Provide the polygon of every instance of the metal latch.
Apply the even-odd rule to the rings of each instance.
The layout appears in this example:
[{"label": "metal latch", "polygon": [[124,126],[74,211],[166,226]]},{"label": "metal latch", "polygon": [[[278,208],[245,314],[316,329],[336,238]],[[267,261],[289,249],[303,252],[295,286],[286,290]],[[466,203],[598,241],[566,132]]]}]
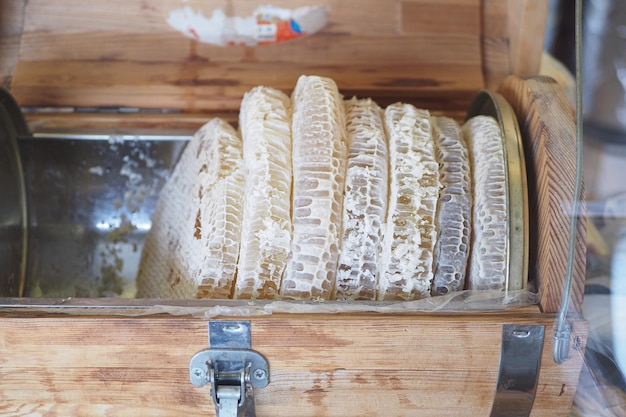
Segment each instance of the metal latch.
[{"label": "metal latch", "polygon": [[251,350],[250,321],[210,321],[209,326],[209,344],[210,348],[197,353],[191,358],[189,366],[191,383],[196,386],[201,387],[209,383],[211,384],[211,395],[215,404],[217,417],[253,417],[255,413],[253,388],[263,388],[269,384],[269,366],[267,361],[260,353]]},{"label": "metal latch", "polygon": [[499,371],[496,392],[490,417],[528,417],[531,413],[535,397],[540,369],[545,329],[543,325],[509,325],[503,325],[502,334],[502,340]]}]

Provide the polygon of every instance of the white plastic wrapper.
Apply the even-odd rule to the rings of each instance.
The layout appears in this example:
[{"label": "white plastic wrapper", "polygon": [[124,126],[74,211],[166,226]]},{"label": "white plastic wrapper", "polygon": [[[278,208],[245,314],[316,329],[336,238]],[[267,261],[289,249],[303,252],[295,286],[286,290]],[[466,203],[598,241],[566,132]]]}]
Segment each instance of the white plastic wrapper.
[{"label": "white plastic wrapper", "polygon": [[154,305],[145,305],[145,300],[87,299],[31,299],[31,303],[16,305],[0,305],[0,310],[13,310],[27,307],[29,312],[40,312],[85,315],[113,315],[133,317],[160,314],[167,314],[175,316],[189,316],[207,319],[218,317],[246,317],[263,316],[280,313],[299,314],[341,314],[374,313],[392,314],[422,312],[463,312],[474,313],[503,311],[538,304],[539,298],[537,294],[528,290],[508,291],[477,291],[468,290],[450,293],[446,295],[411,301],[386,302],[366,301],[353,302],[325,301],[253,301],[231,300],[154,300]]},{"label": "white plastic wrapper", "polygon": [[251,16],[227,16],[224,11],[218,8],[213,10],[210,17],[206,17],[202,11],[195,11],[188,6],[171,11],[167,20],[170,26],[192,39],[205,43],[221,46],[236,45],[255,46],[283,42],[314,34],[323,28],[328,23],[328,9],[323,6],[308,6],[291,9],[282,8],[269,5],[257,7]]}]

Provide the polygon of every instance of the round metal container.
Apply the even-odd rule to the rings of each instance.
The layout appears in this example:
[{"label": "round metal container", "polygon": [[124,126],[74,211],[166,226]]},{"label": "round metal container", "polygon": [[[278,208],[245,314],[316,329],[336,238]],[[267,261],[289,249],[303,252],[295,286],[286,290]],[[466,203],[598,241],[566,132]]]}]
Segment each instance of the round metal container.
[{"label": "round metal container", "polygon": [[27,210],[25,184],[17,140],[20,135],[27,134],[28,130],[19,107],[12,97],[4,90],[0,89],[0,296],[18,297],[23,295],[26,271],[27,249]]},{"label": "round metal container", "polygon": [[528,279],[529,233],[528,188],[522,139],[517,119],[512,108],[505,98],[498,94],[483,89],[474,99],[468,112],[467,118],[479,115],[491,116],[497,120],[502,132],[507,181],[508,235],[508,240],[505,290],[518,290],[526,288]]}]

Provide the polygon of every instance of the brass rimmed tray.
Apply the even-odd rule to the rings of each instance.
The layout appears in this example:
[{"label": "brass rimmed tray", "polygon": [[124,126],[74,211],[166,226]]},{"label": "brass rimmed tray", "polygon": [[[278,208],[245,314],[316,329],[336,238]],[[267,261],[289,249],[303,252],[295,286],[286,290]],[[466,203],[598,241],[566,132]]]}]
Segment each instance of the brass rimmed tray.
[{"label": "brass rimmed tray", "polygon": [[504,97],[499,94],[482,89],[477,95],[470,106],[467,116],[468,118],[478,115],[493,116],[498,122],[502,131],[504,155],[507,181],[506,195],[508,217],[507,222],[507,247],[505,273],[505,290],[519,290],[527,287],[528,279],[529,233],[528,187],[522,137],[516,116],[511,106]]}]

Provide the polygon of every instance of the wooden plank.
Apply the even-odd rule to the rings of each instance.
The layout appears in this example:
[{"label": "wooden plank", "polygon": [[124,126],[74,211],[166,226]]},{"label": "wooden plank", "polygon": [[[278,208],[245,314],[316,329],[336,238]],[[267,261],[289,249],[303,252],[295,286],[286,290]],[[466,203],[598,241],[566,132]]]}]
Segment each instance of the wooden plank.
[{"label": "wooden plank", "polygon": [[[483,86],[480,35],[480,0],[450,0],[444,3],[430,0],[365,1],[356,8],[346,0],[322,0],[317,4],[329,6],[329,25],[318,34],[296,41],[254,48],[241,46],[221,47],[198,43],[173,30],[166,22],[169,11],[182,6],[178,0],[160,0],[147,4],[140,0],[114,0],[106,3],[96,2],[89,8],[80,0],[34,0],[28,2],[20,61],[12,88],[19,102],[29,106],[118,106],[176,108],[191,111],[235,110],[244,92],[257,85],[263,84],[291,91],[299,74],[319,74],[333,77],[343,89],[351,94],[358,92],[371,97],[425,98],[428,102],[450,103],[449,96],[456,90],[462,97],[456,102],[467,103],[466,97]],[[240,0],[230,1],[213,0],[207,2],[191,1],[185,4],[208,15],[217,7],[229,15],[249,15],[259,3]],[[295,2],[283,0],[272,4],[290,8],[305,5],[304,0]],[[456,11],[450,19],[450,6]]]},{"label": "wooden plank", "polygon": [[482,5],[482,46],[483,72],[485,80],[485,86],[490,89],[495,90],[508,75],[513,74],[524,76],[531,76],[539,74],[549,1],[541,0],[483,0]]},{"label": "wooden plank", "polygon": [[511,73],[523,76],[531,76],[539,74],[541,62],[541,54],[543,47],[547,15],[549,2],[544,0],[508,0],[508,30],[510,42],[510,63]]},{"label": "wooden plank", "polygon": [[[290,316],[280,315],[252,319],[252,347],[270,360],[271,385],[255,392],[258,416],[439,416],[452,413],[456,416],[488,415],[493,401],[499,358],[501,327],[504,323],[546,324],[546,336],[539,384],[533,417],[565,415],[571,403],[582,361],[581,353],[573,350],[566,365],[557,366],[551,359],[553,317],[534,314],[500,314],[491,316],[401,316],[379,315],[335,316],[315,315]],[[56,315],[40,318],[3,318],[0,322],[0,410],[3,415],[19,415],[46,411],[48,416],[105,414],[111,416],[121,416],[139,412],[143,415],[214,415],[207,388],[197,389],[188,382],[188,361],[194,353],[207,347],[207,323],[203,320],[184,318],[96,318]],[[583,322],[575,322],[574,335],[581,336],[583,349],[586,331]]]},{"label": "wooden plank", "polygon": [[444,2],[438,1],[410,0],[400,1],[402,32],[409,33],[446,34],[455,33],[470,33],[474,35],[480,35],[481,26],[476,23],[480,21],[480,4],[472,0],[451,0]]},{"label": "wooden plank", "polygon": [[7,88],[10,86],[15,68],[18,61],[20,45],[24,16],[24,0],[12,0],[10,1],[4,1],[0,2],[0,87]]},{"label": "wooden plank", "polygon": [[483,0],[481,13],[482,29],[482,48],[483,72],[485,87],[494,90],[511,73],[511,69],[509,61],[509,37],[507,21],[507,2],[500,0]]},{"label": "wooden plank", "polygon": [[[346,0],[321,0],[315,3],[329,7],[330,24],[317,35],[293,42],[257,48],[219,47],[198,43],[187,38],[170,28],[166,21],[169,12],[182,6],[178,0],[158,0],[148,4],[140,0],[114,0],[105,3],[92,1],[88,8],[81,0],[33,0],[28,2],[21,53],[21,61],[36,61],[41,68],[53,67],[60,61],[98,61],[100,66],[121,69],[112,63],[169,62],[183,64],[194,60],[208,66],[247,63],[250,74],[242,74],[247,77],[266,69],[256,63],[282,63],[282,68],[295,65],[303,73],[319,73],[318,66],[335,65],[338,71],[371,71],[372,67],[383,67],[390,77],[405,77],[402,73],[394,73],[399,68],[411,68],[417,71],[423,65],[438,64],[455,69],[459,77],[471,76],[473,92],[483,86],[494,88],[510,72],[537,73],[542,46],[539,42],[545,21],[545,3],[540,0],[509,1],[489,0],[425,0],[363,1],[356,7]],[[209,16],[218,7],[230,15],[244,15],[252,13],[259,3],[242,0],[190,0],[184,4]],[[309,4],[303,0],[295,1],[281,0],[272,4],[283,7],[296,7]],[[155,103],[147,95],[129,91],[134,100]],[[227,104],[233,106],[233,102],[223,103],[219,97],[214,104],[203,108],[222,108]],[[141,87],[147,90],[161,86],[158,78]],[[15,87],[27,88],[30,83],[22,76]],[[63,94],[52,92],[55,86],[49,86],[44,99]],[[190,100],[177,105],[194,105],[196,101]],[[163,72],[171,71],[173,67],[162,67]],[[84,95],[91,95],[93,91],[85,90]],[[436,70],[430,78],[439,76]]]},{"label": "wooden plank", "polygon": [[[40,62],[23,62],[18,65],[13,85],[13,92],[22,106],[58,106],[99,107],[103,106],[184,109],[193,109],[197,111],[225,111],[238,109],[243,93],[258,85],[267,85],[290,93],[299,75],[312,70],[311,66],[294,64],[286,66],[280,63],[242,63],[230,65],[209,65],[199,62],[162,63],[158,65],[124,61],[114,61],[103,65],[99,62],[85,61],[48,61],[45,66]],[[315,74],[333,76],[345,97],[357,94],[367,97],[420,101],[427,104],[433,102],[441,107],[445,105],[452,109],[466,107],[473,94],[481,75],[472,70],[473,65],[464,67],[469,70],[461,76],[458,72],[463,65],[452,67],[447,65],[425,64],[418,67],[410,67],[402,65],[352,66],[333,66],[315,65]]]},{"label": "wooden plank", "polygon": [[[511,76],[504,81],[499,91],[511,104],[517,116],[524,142],[529,189],[530,230],[529,274],[538,284],[542,311],[553,313],[559,311],[567,273],[571,208],[574,192],[576,173],[576,126],[571,109],[563,91],[553,79],[545,77],[537,77],[525,80],[516,76]],[[577,232],[570,309],[581,313],[584,288],[586,253],[586,230],[583,204],[577,225]]]},{"label": "wooden plank", "polygon": [[[561,365],[555,364],[553,357],[555,327],[551,325],[546,326],[545,333],[545,340],[541,362],[541,371],[539,377],[536,397],[530,417],[568,417],[578,383],[580,372],[583,365],[588,331],[588,323],[580,320],[571,320],[572,338],[568,359]],[[574,342],[580,343],[579,348]],[[555,319],[551,324],[557,324]]]},{"label": "wooden plank", "polygon": [[[111,0],[105,3],[92,0],[30,0],[28,4],[27,17],[25,24],[25,31],[30,32],[40,31],[45,32],[77,32],[110,31],[123,34],[149,33],[175,31],[166,22],[171,11],[187,6],[209,18],[215,9],[219,9],[229,16],[249,17],[258,6],[270,4],[260,1],[238,0],[190,0],[183,2],[179,0],[152,0],[148,3],[141,0]],[[313,2],[306,0],[277,0],[270,2],[274,6],[292,9],[312,5],[328,7],[330,22],[323,32],[341,34],[394,34],[399,30],[397,17],[399,1],[363,1],[355,8],[353,2],[342,0],[317,0]],[[429,0],[419,0],[427,4]],[[476,4],[477,0],[469,0]]]},{"label": "wooden plank", "polygon": [[473,66],[475,71],[480,69],[480,51],[477,37],[464,34],[423,34],[419,36],[397,35],[351,37],[322,34],[292,42],[253,48],[241,47],[222,47],[199,43],[175,33],[124,34],[124,39],[121,34],[109,32],[59,33],[34,32],[24,34],[21,55],[21,61],[100,61],[100,65],[108,65],[113,61],[152,63],[172,63],[190,61],[197,61],[205,65],[214,66],[226,63],[246,63],[253,68],[256,63],[291,63],[310,66],[344,66],[351,67],[375,65],[396,65],[441,64]]},{"label": "wooden plank", "polygon": [[159,113],[155,114],[83,113],[25,113],[31,133],[41,133],[110,134],[155,134],[166,135],[171,134],[191,136],[203,125],[213,117],[219,117],[236,126],[238,122],[238,112],[185,113],[163,114]]},{"label": "wooden plank", "polygon": [[[185,5],[209,18],[214,10],[219,9],[229,16],[250,17],[258,6],[266,4],[260,1],[252,2],[248,0],[187,0],[184,5],[178,0],[154,0],[147,4],[139,0],[114,0],[104,3],[91,0],[86,8],[85,1],[75,0],[30,0],[28,4],[28,9],[25,27],[25,32],[60,32],[77,33],[111,31],[120,34],[135,34],[174,31],[167,23],[167,16],[172,11]],[[312,2],[305,0],[277,0],[270,3],[275,6],[293,9],[298,7],[315,5],[328,7],[330,23],[323,29],[323,33],[342,35],[358,35],[375,36],[396,34],[400,31],[426,33],[480,33],[480,26],[476,14],[480,7],[480,0],[446,0],[445,2],[433,0],[423,0],[361,1],[358,7],[354,7],[354,3],[346,0],[319,0]],[[444,19],[452,13],[453,19]]]},{"label": "wooden plank", "polygon": [[[238,125],[238,111],[230,112],[156,114],[84,113],[64,113],[60,112],[26,113],[25,115],[31,132],[36,133],[112,134],[158,134],[192,135],[204,124],[213,117],[219,117],[236,126]],[[461,123],[466,116],[465,109],[458,110],[450,109],[430,111],[434,115],[451,117]]]}]

